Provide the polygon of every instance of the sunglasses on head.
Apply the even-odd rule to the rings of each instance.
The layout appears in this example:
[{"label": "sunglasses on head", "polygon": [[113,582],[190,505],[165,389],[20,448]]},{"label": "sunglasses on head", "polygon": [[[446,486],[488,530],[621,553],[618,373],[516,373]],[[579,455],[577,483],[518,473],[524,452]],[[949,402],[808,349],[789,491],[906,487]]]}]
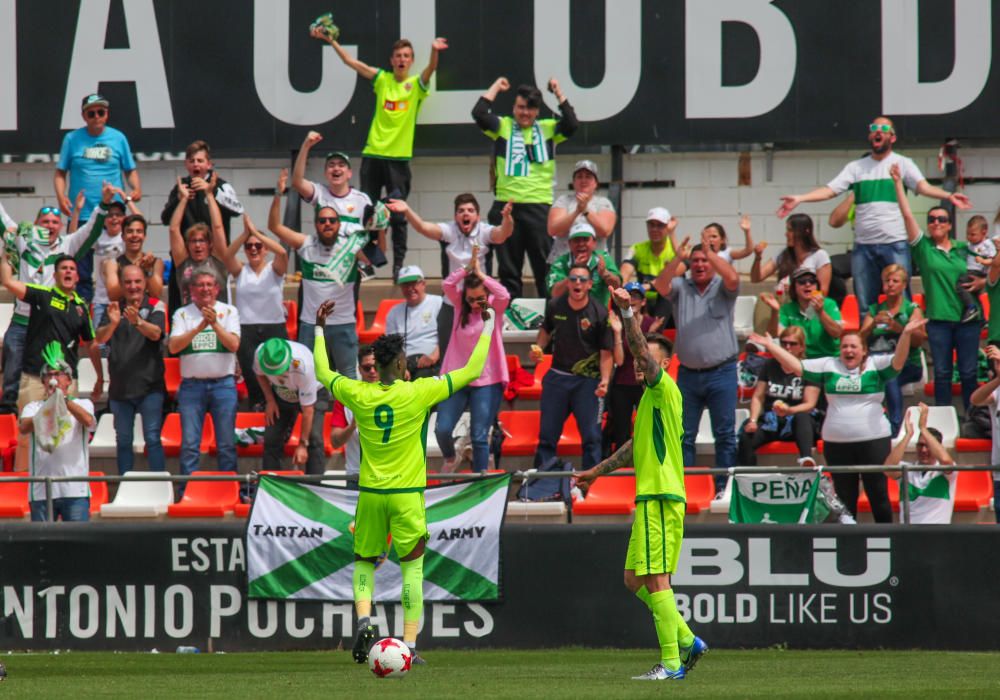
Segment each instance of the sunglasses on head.
[{"label": "sunglasses on head", "polygon": [[86,118],[104,117],[108,112],[104,109],[90,109],[85,112]]},{"label": "sunglasses on head", "polygon": [[38,213],[39,217],[46,215],[52,214],[58,216],[63,216],[59,208],[46,206],[41,208]]},{"label": "sunglasses on head", "polygon": [[316,217],[316,223],[321,224],[333,224],[339,221],[339,217]]},{"label": "sunglasses on head", "polygon": [[873,123],[869,125],[869,129],[871,133],[875,133],[880,131],[884,133],[890,133],[893,131],[893,127],[888,124],[877,124]]},{"label": "sunglasses on head", "polygon": [[244,248],[248,250],[258,250],[264,248],[262,243],[249,242],[244,244]]},{"label": "sunglasses on head", "polygon": [[950,223],[950,217],[946,215],[928,215],[927,219],[928,223]]},{"label": "sunglasses on head", "polygon": [[572,282],[582,283],[590,281],[590,277],[586,276],[578,275],[571,275],[567,278]]}]

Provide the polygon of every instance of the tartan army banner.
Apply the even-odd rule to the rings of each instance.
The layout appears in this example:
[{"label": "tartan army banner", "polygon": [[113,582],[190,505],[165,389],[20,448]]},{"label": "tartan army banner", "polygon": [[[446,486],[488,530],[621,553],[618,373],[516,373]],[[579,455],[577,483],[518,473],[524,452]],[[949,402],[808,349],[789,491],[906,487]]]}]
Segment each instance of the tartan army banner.
[{"label": "tartan army banner", "polygon": [[820,483],[820,474],[791,474],[785,475],[769,474],[735,475],[730,503],[729,520],[734,523],[790,523],[807,524],[812,522]]},{"label": "tartan army banner", "polygon": [[[261,480],[246,532],[248,596],[254,598],[349,601],[353,599],[352,580],[354,516],[359,492],[348,488],[298,482],[292,479],[264,476]],[[507,474],[428,488],[425,493],[427,522],[430,535],[424,559],[424,598],[428,601],[466,601],[497,600],[500,596],[500,529],[505,512],[511,475]],[[399,601],[402,581],[398,554],[388,541],[386,551],[377,565],[376,597],[380,601]]]}]

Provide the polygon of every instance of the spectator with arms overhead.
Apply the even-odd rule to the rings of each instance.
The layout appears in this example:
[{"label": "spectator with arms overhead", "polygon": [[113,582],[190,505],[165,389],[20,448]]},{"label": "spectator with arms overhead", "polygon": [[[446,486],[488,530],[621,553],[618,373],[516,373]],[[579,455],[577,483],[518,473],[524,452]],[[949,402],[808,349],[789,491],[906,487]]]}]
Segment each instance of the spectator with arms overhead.
[{"label": "spectator with arms overhead", "polygon": [[412,265],[399,270],[398,283],[405,303],[395,305],[388,313],[385,326],[387,334],[400,334],[404,339],[404,347],[410,379],[434,376],[440,363],[441,355],[438,339],[438,315],[444,301],[440,295],[427,294],[424,274],[418,266]]},{"label": "spectator with arms overhead", "polygon": [[[840,356],[802,360],[773,341],[770,335],[751,334],[750,340],[772,354],[784,371],[820,385],[827,397],[828,411],[821,430],[828,466],[875,465],[883,464],[890,451],[890,427],[883,411],[882,404],[885,382],[896,376],[907,361],[912,333],[926,324],[927,320],[911,318],[902,332],[893,355],[870,356],[859,333],[848,332],[841,337]],[[884,473],[867,472],[860,475],[876,523],[892,523],[892,514]],[[852,515],[856,516],[859,491],[859,475],[855,473],[834,473],[833,478],[836,493]]]},{"label": "spectator with arms overhead", "polygon": [[552,243],[547,231],[549,211],[553,196],[556,146],[571,136],[578,128],[577,116],[554,78],[549,80],[548,88],[557,98],[562,115],[560,119],[538,119],[542,99],[540,91],[534,86],[523,85],[517,88],[512,116],[498,117],[493,111],[493,104],[498,94],[511,89],[507,78],[499,77],[473,107],[472,115],[477,125],[495,143],[493,168],[495,201],[488,216],[490,223],[499,224],[504,203],[513,202],[514,234],[499,251],[499,278],[514,300],[522,296],[522,269],[527,252],[539,298],[545,295],[544,283],[547,273],[547,259]]},{"label": "spectator with arms overhead", "polygon": [[903,472],[897,468],[904,463],[907,467],[934,466],[949,466],[954,464],[954,460],[942,444],[942,434],[938,429],[927,426],[929,409],[925,403],[919,403],[919,431],[916,444],[917,465],[902,460],[914,433],[911,420],[906,420],[904,438],[896,444],[886,461],[886,476],[900,481],[900,492],[905,493],[909,503],[909,515],[908,524],[951,524],[956,492],[957,472],[949,470],[945,471],[912,469],[907,469],[905,488],[902,482]]},{"label": "spectator with arms overhead", "polygon": [[897,198],[889,169],[896,165],[905,184],[920,195],[949,201],[961,210],[972,206],[964,194],[949,192],[929,184],[912,160],[892,151],[897,137],[892,119],[879,115],[869,126],[868,140],[871,147],[871,154],[850,163],[828,184],[804,194],[783,196],[777,215],[783,217],[790,213],[801,203],[827,201],[849,189],[853,190],[855,206],[855,242],[852,255],[852,272],[854,288],[862,314],[866,314],[870,306],[877,302],[881,271],[890,264],[900,264],[909,272],[911,268],[906,228],[897,205]]},{"label": "spectator with arms overhead", "polygon": [[[677,382],[683,397],[683,450],[685,466],[696,466],[695,443],[703,410],[708,409],[715,442],[715,467],[728,468],[734,465],[736,456],[735,413],[737,394],[737,369],[738,347],[734,327],[735,302],[739,291],[739,277],[733,267],[719,256],[707,243],[707,233],[703,230],[702,243],[689,250],[687,237],[683,242],[677,256],[666,265],[654,281],[654,288],[662,295],[667,296],[673,306],[677,330],[675,350],[680,362]],[[677,274],[681,262],[690,268],[689,279]],[[716,476],[717,492],[724,488],[725,476]]]},{"label": "spectator with arms overhead", "polygon": [[569,234],[569,251],[555,260],[549,270],[547,281],[551,297],[555,298],[565,294],[569,285],[567,277],[572,266],[583,265],[590,270],[593,283],[591,294],[601,305],[607,306],[610,300],[611,290],[621,284],[619,271],[612,257],[605,251],[595,251],[596,245],[595,229],[588,223],[575,223]]},{"label": "spectator with arms overhead", "polygon": [[272,337],[259,345],[253,354],[252,371],[266,400],[266,422],[262,468],[266,470],[281,469],[281,457],[298,415],[302,416],[301,436],[293,456],[293,467],[306,466],[307,474],[323,474],[326,459],[324,447],[323,425],[329,397],[316,380],[312,351],[302,344],[278,337]]},{"label": "spectator with arms overhead", "polygon": [[220,284],[213,268],[206,265],[195,268],[191,277],[191,303],[174,311],[168,345],[169,352],[180,355],[181,383],[176,396],[182,431],[180,458],[181,473],[187,475],[198,469],[202,431],[206,410],[212,417],[215,430],[219,470],[236,472],[235,419],[237,404],[235,377],[236,354],[240,341],[240,319],[236,308],[218,300]]},{"label": "spectator with arms overhead", "polygon": [[[59,342],[52,341],[44,347],[40,357],[44,392],[41,397],[26,404],[20,415],[19,430],[22,435],[31,435],[31,475],[52,477],[69,476],[87,476],[89,472],[89,436],[96,426],[92,401],[74,397],[72,389],[73,380],[69,364],[65,362]],[[53,500],[52,520],[61,519],[65,521],[89,521],[90,491],[88,482],[56,482],[51,485]],[[30,487],[30,509],[32,522],[49,520],[45,483],[33,483]],[[56,425],[38,413],[55,410],[52,402],[63,401],[69,414],[56,420]]]},{"label": "spectator with arms overhead", "polygon": [[[380,199],[383,188],[388,198],[407,199],[411,185],[411,174],[409,162],[412,156],[415,127],[420,108],[429,93],[428,84],[438,65],[439,52],[448,49],[447,39],[439,37],[432,42],[430,60],[419,76],[409,76],[414,59],[414,48],[408,39],[400,39],[393,44],[390,60],[391,72],[373,67],[351,56],[334,38],[317,28],[312,30],[312,37],[330,43],[344,64],[355,71],[363,78],[371,81],[376,100],[375,109],[364,150],[361,171],[362,190],[374,201]],[[391,220],[393,247],[393,279],[403,265],[407,249],[407,231],[405,219],[397,213]]]},{"label": "spectator with arms overhead", "polygon": [[214,198],[215,173],[204,192],[210,215],[210,225],[200,222],[194,224],[182,233],[182,225],[188,203],[194,199],[195,193],[178,178],[177,183],[180,198],[171,218],[169,227],[172,263],[171,281],[176,278],[181,304],[189,304],[192,297],[188,288],[192,281],[193,270],[208,266],[213,270],[221,286],[220,291],[222,302],[227,303],[229,299],[226,267],[219,257],[226,251],[226,240],[221,211]]},{"label": "spectator with arms overhead", "polygon": [[598,302],[590,293],[592,285],[589,268],[582,264],[572,264],[567,279],[568,292],[548,301],[543,322],[531,352],[532,361],[541,362],[543,350],[553,341],[552,366],[543,378],[540,405],[539,441],[534,464],[539,468],[555,457],[559,440],[565,423],[571,412],[575,417],[583,445],[582,465],[586,468],[592,467],[601,459],[601,400],[607,394],[613,365],[611,332],[605,303]]},{"label": "spectator with arms overhead", "polygon": [[590,160],[582,160],[575,163],[573,177],[573,193],[564,194],[557,198],[549,211],[548,220],[548,233],[554,239],[547,261],[550,265],[560,256],[569,252],[568,235],[574,224],[587,223],[594,229],[597,241],[597,250],[607,252],[609,239],[616,225],[617,217],[612,203],[608,198],[595,194],[599,183],[597,164]]},{"label": "spectator with arms overhead", "polygon": [[[620,268],[623,285],[633,281],[642,284],[646,294],[649,314],[667,319],[671,316],[671,308],[668,299],[657,292],[652,283],[663,269],[676,255],[676,245],[673,239],[678,223],[677,217],[672,217],[666,208],[657,207],[649,210],[645,221],[647,240],[633,245],[626,253]],[[685,268],[679,266],[677,274],[683,274]]]},{"label": "spectator with arms overhead", "polygon": [[110,345],[109,368],[110,379],[108,396],[116,433],[116,454],[119,473],[131,471],[134,463],[133,450],[134,419],[137,413],[141,418],[149,468],[153,471],[164,471],[165,458],[161,440],[163,406],[165,391],[162,341],[165,331],[166,307],[163,301],[150,298],[146,290],[147,279],[143,270],[136,265],[128,264],[121,269],[121,283],[124,295],[121,301],[111,301],[100,321],[94,340]]},{"label": "spectator with arms overhead", "polygon": [[[61,211],[68,213],[72,211],[71,204],[82,190],[85,194],[83,213],[90,212],[103,200],[102,189],[106,182],[121,192],[125,184],[122,176],[124,171],[131,193],[125,196],[126,201],[139,201],[142,196],[140,179],[128,140],[122,132],[107,125],[110,109],[109,100],[97,93],[84,97],[80,108],[86,125],[68,133],[63,140],[54,179],[55,192]],[[91,278],[93,267],[93,256],[81,255],[81,296],[89,302],[92,295]]]},{"label": "spectator with arms overhead", "polygon": [[[246,381],[250,406],[255,410],[264,405],[265,395],[257,382],[251,380],[254,374],[254,360],[256,348],[272,338],[287,339],[288,335],[285,320],[285,310],[283,305],[284,279],[288,263],[288,254],[284,247],[258,230],[248,215],[244,215],[244,230],[223,254],[223,261],[228,271],[236,280],[235,289],[236,305],[241,322],[241,337],[238,358],[242,374]],[[237,253],[242,246],[247,260],[245,264],[237,259]],[[273,254],[273,259],[268,261],[267,252]]]},{"label": "spectator with arms overhead", "polygon": [[[769,442],[794,440],[799,450],[798,463],[803,466],[816,466],[816,461],[812,457],[812,448],[815,442],[816,425],[812,414],[820,395],[819,384],[804,380],[799,376],[785,371],[777,360],[770,358],[766,363],[754,389],[750,404],[750,416],[741,428],[738,443],[738,459],[741,466],[753,466],[757,464],[756,450]],[[779,339],[780,346],[800,360],[805,358],[806,336],[800,326],[790,326],[781,331]]]},{"label": "spectator with arms overhead", "polygon": [[[923,312],[917,304],[903,295],[907,284],[907,275],[902,266],[893,264],[882,272],[883,291],[887,299],[872,306],[860,330],[861,336],[867,342],[871,355],[893,354],[901,332],[911,318],[923,319]],[[892,436],[897,436],[903,417],[902,385],[919,381],[923,375],[920,346],[926,338],[925,330],[921,328],[913,332],[908,360],[897,376],[887,382],[885,386],[885,400]]]},{"label": "spectator with arms overhead", "polygon": [[743,215],[740,220],[740,227],[744,234],[745,244],[744,249],[734,250],[728,247],[728,239],[724,227],[718,223],[710,223],[703,231],[703,238],[722,259],[731,265],[737,260],[748,257],[753,251],[753,243],[751,233],[751,223],[749,215]]},{"label": "spectator with arms overhead", "polygon": [[327,359],[340,373],[354,378],[358,343],[356,324],[356,307],[353,284],[358,276],[357,254],[364,246],[368,236],[361,226],[345,228],[337,209],[328,204],[317,205],[314,234],[308,235],[293,230],[281,223],[281,197],[284,189],[286,173],[282,171],[269,213],[268,228],[286,245],[295,250],[301,262],[303,300],[297,341],[310,348],[315,334],[314,318],[321,303],[326,300],[335,300],[338,309],[325,317],[323,332],[329,341],[331,356]]},{"label": "spectator with arms overhead", "polygon": [[[472,469],[478,473],[487,470],[489,455],[489,431],[495,420],[509,375],[500,325],[495,325],[489,354],[481,376],[440,404],[435,432],[444,460],[443,471],[452,471],[457,463],[452,434],[462,413],[468,408],[470,412],[470,430],[473,453]],[[492,318],[501,318],[510,301],[507,289],[481,271],[479,256],[474,255],[468,268],[459,268],[443,281],[443,293],[459,311],[450,331],[452,337],[441,368],[443,374],[464,365],[469,359],[481,334],[487,309],[493,309]]]},{"label": "spectator with arms overhead", "polygon": [[839,347],[839,339],[843,332],[843,323],[838,305],[818,289],[818,277],[815,268],[803,265],[792,273],[788,301],[780,306],[775,296],[764,292],[761,297],[771,309],[769,332],[776,335],[779,329],[794,326],[801,327],[805,334],[805,356],[809,358],[835,356]]}]

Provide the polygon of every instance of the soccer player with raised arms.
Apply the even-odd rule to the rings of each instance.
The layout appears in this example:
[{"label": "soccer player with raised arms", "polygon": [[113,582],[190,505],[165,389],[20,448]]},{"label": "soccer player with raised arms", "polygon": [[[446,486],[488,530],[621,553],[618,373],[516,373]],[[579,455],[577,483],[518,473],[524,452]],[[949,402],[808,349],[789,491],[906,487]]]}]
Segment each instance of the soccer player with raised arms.
[{"label": "soccer player with raised arms", "polygon": [[636,480],[636,509],[625,562],[624,583],[651,610],[661,651],[661,661],[645,674],[632,678],[636,680],[681,680],[709,647],[693,633],[678,612],[670,582],[670,574],[676,570],[682,540],[686,498],[681,450],[682,426],[682,398],[676,383],[667,373],[672,347],[667,339],[659,335],[644,336],[630,306],[630,293],[619,287],[613,291],[613,300],[621,311],[628,344],[635,360],[636,376],[645,388],[637,410],[633,437],[607,459],[587,470],[576,474],[578,481],[588,483],[623,466],[634,464]]},{"label": "soccer player with raised arms", "polygon": [[[324,334],[316,334],[314,349],[317,379],[338,400],[353,412],[357,426],[361,449],[358,502],[355,516],[353,585],[358,624],[353,656],[357,663],[366,663],[369,649],[376,640],[374,627],[370,622],[376,560],[384,551],[389,533],[400,560],[404,622],[403,640],[410,648],[416,663],[424,663],[416,654],[416,636],[423,605],[423,555],[429,535],[426,523],[424,492],[426,485],[426,438],[430,409],[480,376],[488,354],[495,318],[483,310],[484,323],[481,336],[466,365],[442,376],[406,381],[406,357],[403,350],[403,336],[396,334],[382,336],[372,345],[380,380],[376,383],[357,381],[329,369]],[[321,328],[335,303],[327,300],[317,310],[316,323]]]}]

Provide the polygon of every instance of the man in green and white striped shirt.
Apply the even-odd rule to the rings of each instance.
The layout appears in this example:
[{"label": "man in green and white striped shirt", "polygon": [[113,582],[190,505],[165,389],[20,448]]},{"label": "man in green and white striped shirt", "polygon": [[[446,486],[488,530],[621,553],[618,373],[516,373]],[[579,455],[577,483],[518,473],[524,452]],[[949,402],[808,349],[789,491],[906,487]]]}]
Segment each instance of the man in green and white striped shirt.
[{"label": "man in green and white striped shirt", "polygon": [[[957,473],[953,471],[925,470],[914,468],[906,471],[907,480],[905,494],[909,502],[909,524],[951,524],[956,492]],[[917,465],[903,461],[903,455],[914,434],[912,421],[906,420],[904,436],[894,448],[884,464],[892,469],[885,471],[888,477],[902,480],[902,472],[896,468],[900,465],[917,467],[921,465],[932,466],[949,466],[954,464],[954,460],[943,445],[941,432],[927,425],[929,410],[927,404],[919,403],[920,412],[916,447],[917,451]]]}]

